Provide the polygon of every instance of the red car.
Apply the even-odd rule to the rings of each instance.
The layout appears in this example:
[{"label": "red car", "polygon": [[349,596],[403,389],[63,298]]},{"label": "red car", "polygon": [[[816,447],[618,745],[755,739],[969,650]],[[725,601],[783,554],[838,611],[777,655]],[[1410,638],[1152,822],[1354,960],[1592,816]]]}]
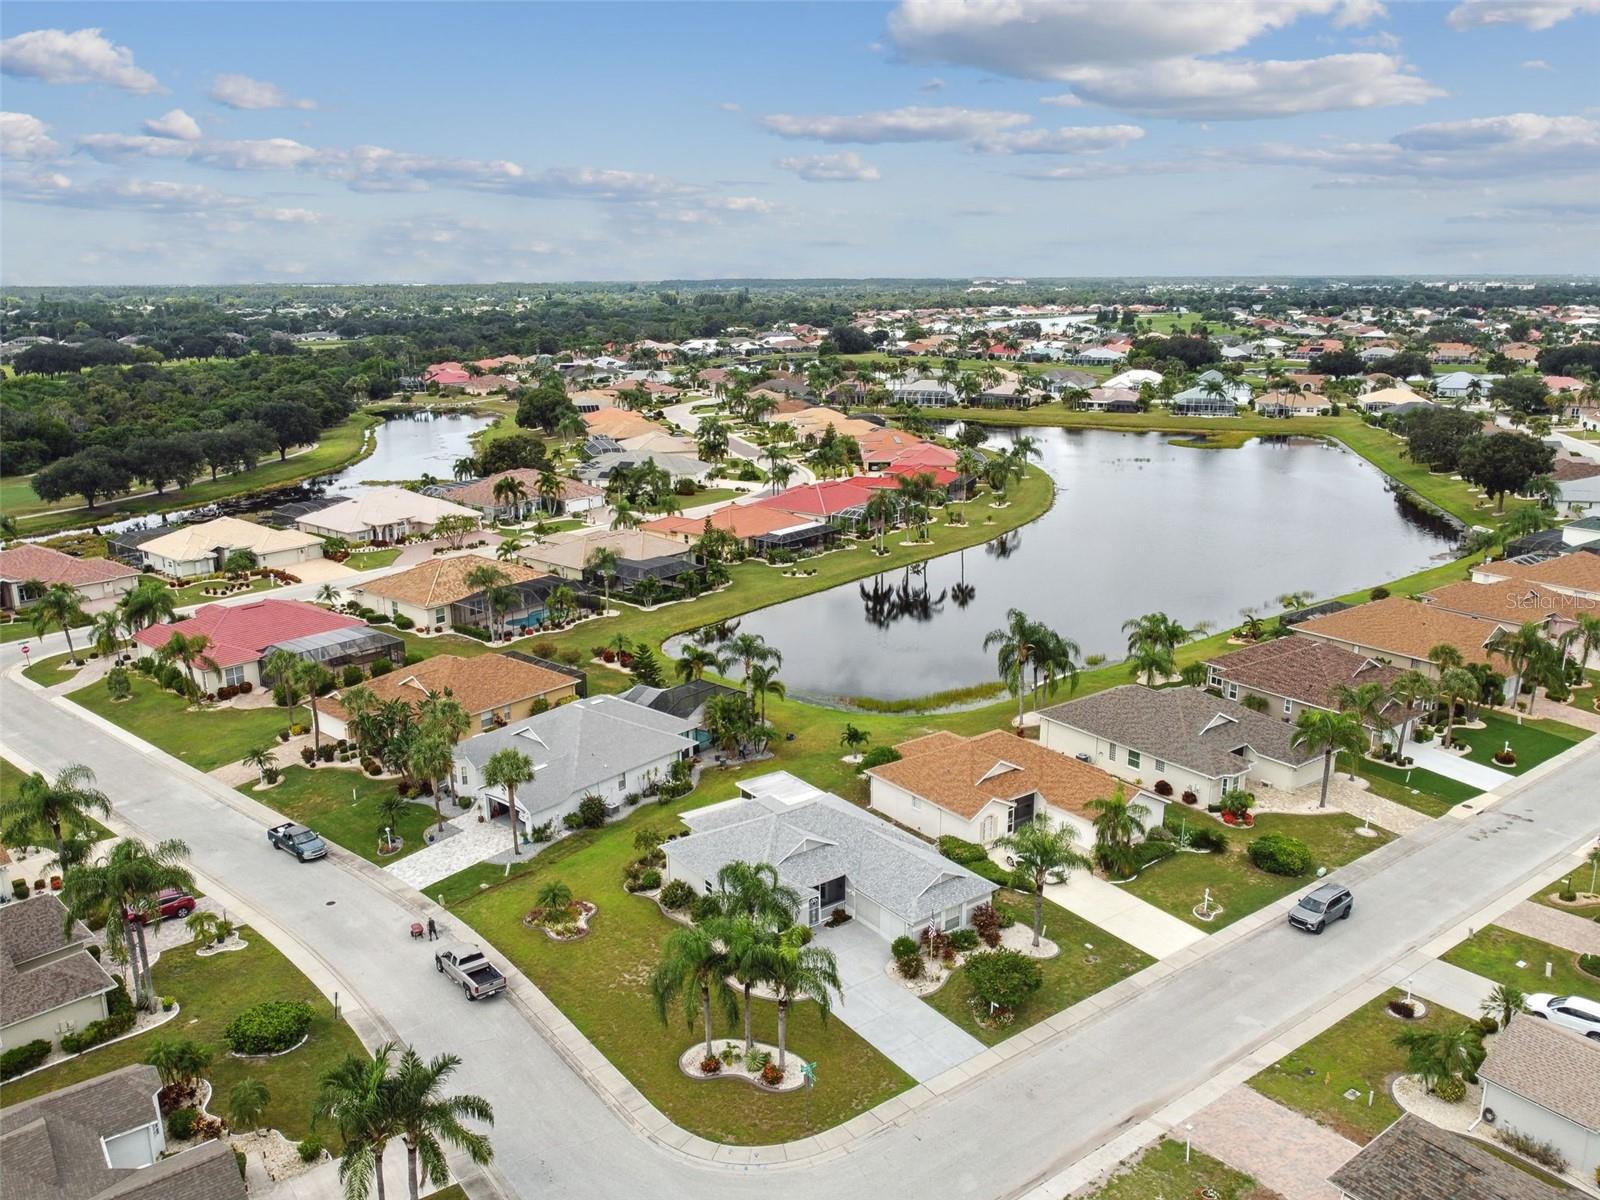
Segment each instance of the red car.
[{"label": "red car", "polygon": [[[196,907],[196,899],[183,889],[163,889],[158,896],[159,914],[162,919],[185,919]],[[128,909],[126,915],[129,920],[143,923],[145,919],[144,915]]]}]

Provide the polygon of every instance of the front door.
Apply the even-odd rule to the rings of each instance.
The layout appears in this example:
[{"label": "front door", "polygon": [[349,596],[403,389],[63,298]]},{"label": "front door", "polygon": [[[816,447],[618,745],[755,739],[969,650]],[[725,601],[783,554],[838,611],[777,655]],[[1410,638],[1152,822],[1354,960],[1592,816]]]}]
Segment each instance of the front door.
[{"label": "front door", "polygon": [[814,928],[820,923],[821,915],[821,900],[819,895],[813,893],[808,899],[807,925]]}]

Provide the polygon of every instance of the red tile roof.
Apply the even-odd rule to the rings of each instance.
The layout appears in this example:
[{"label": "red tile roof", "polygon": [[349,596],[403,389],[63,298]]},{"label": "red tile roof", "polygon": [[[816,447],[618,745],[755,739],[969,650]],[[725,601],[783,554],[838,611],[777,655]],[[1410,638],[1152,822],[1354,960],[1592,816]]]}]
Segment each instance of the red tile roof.
[{"label": "red tile roof", "polygon": [[359,618],[337,614],[305,602],[275,599],[264,599],[245,604],[229,606],[217,604],[203,606],[183,621],[153,625],[136,633],[135,640],[154,649],[164,646],[175,631],[187,636],[206,635],[212,640],[207,655],[220,667],[258,661],[269,646],[316,633],[365,625]]},{"label": "red tile roof", "polygon": [[826,518],[851,508],[866,505],[874,487],[890,486],[881,480],[856,478],[791,487],[778,495],[764,498],[756,502],[760,505],[809,516]]},{"label": "red tile roof", "polygon": [[21,583],[39,582],[47,585],[60,582],[75,586],[139,575],[138,571],[119,562],[103,558],[79,558],[47,547],[24,544],[0,551],[0,578]]}]

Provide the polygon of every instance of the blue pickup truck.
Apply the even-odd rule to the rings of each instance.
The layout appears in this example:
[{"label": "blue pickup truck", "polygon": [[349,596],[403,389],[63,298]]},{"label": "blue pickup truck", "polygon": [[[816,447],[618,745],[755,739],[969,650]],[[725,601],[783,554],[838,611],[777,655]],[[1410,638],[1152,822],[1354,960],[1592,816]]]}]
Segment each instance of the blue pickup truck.
[{"label": "blue pickup truck", "polygon": [[313,861],[325,857],[327,853],[327,846],[317,833],[307,827],[293,822],[286,822],[268,829],[267,836],[271,845],[293,855],[301,862]]}]

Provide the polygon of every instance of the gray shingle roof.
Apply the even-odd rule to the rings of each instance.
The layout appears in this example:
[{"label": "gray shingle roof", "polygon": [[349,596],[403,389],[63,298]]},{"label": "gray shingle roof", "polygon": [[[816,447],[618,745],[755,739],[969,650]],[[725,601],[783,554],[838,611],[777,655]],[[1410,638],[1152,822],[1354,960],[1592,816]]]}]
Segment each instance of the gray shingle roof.
[{"label": "gray shingle roof", "polygon": [[1516,1018],[1492,1042],[1479,1076],[1592,1131],[1600,1132],[1600,1043],[1540,1019],[1524,1016]]},{"label": "gray shingle roof", "polygon": [[[9,1025],[72,1002],[110,990],[114,985],[110,977],[84,949],[65,953],[71,946],[86,943],[90,933],[81,922],[73,921],[70,936],[66,931],[66,910],[56,896],[48,893],[0,907],[0,1024]],[[52,961],[31,965],[50,954],[62,955]]]},{"label": "gray shingle roof", "polygon": [[1154,690],[1137,685],[1126,685],[1042,710],[1041,719],[1067,725],[1211,777],[1237,774],[1248,769],[1250,758],[1238,753],[1247,747],[1251,755],[1297,766],[1317,756],[1292,746],[1293,726],[1196,688],[1183,687]]},{"label": "gray shingle roof", "polygon": [[1329,1177],[1330,1182],[1355,1200],[1575,1200],[1577,1193],[1545,1184],[1462,1137],[1446,1132],[1408,1113],[1392,1125]]},{"label": "gray shingle roof", "polygon": [[712,877],[728,862],[772,863],[782,881],[803,892],[842,875],[860,892],[909,923],[927,920],[931,911],[990,898],[995,885],[942,856],[929,845],[835,796],[820,792],[810,799],[789,803],[769,795],[682,814],[692,833],[667,845],[674,874],[697,884]]}]

